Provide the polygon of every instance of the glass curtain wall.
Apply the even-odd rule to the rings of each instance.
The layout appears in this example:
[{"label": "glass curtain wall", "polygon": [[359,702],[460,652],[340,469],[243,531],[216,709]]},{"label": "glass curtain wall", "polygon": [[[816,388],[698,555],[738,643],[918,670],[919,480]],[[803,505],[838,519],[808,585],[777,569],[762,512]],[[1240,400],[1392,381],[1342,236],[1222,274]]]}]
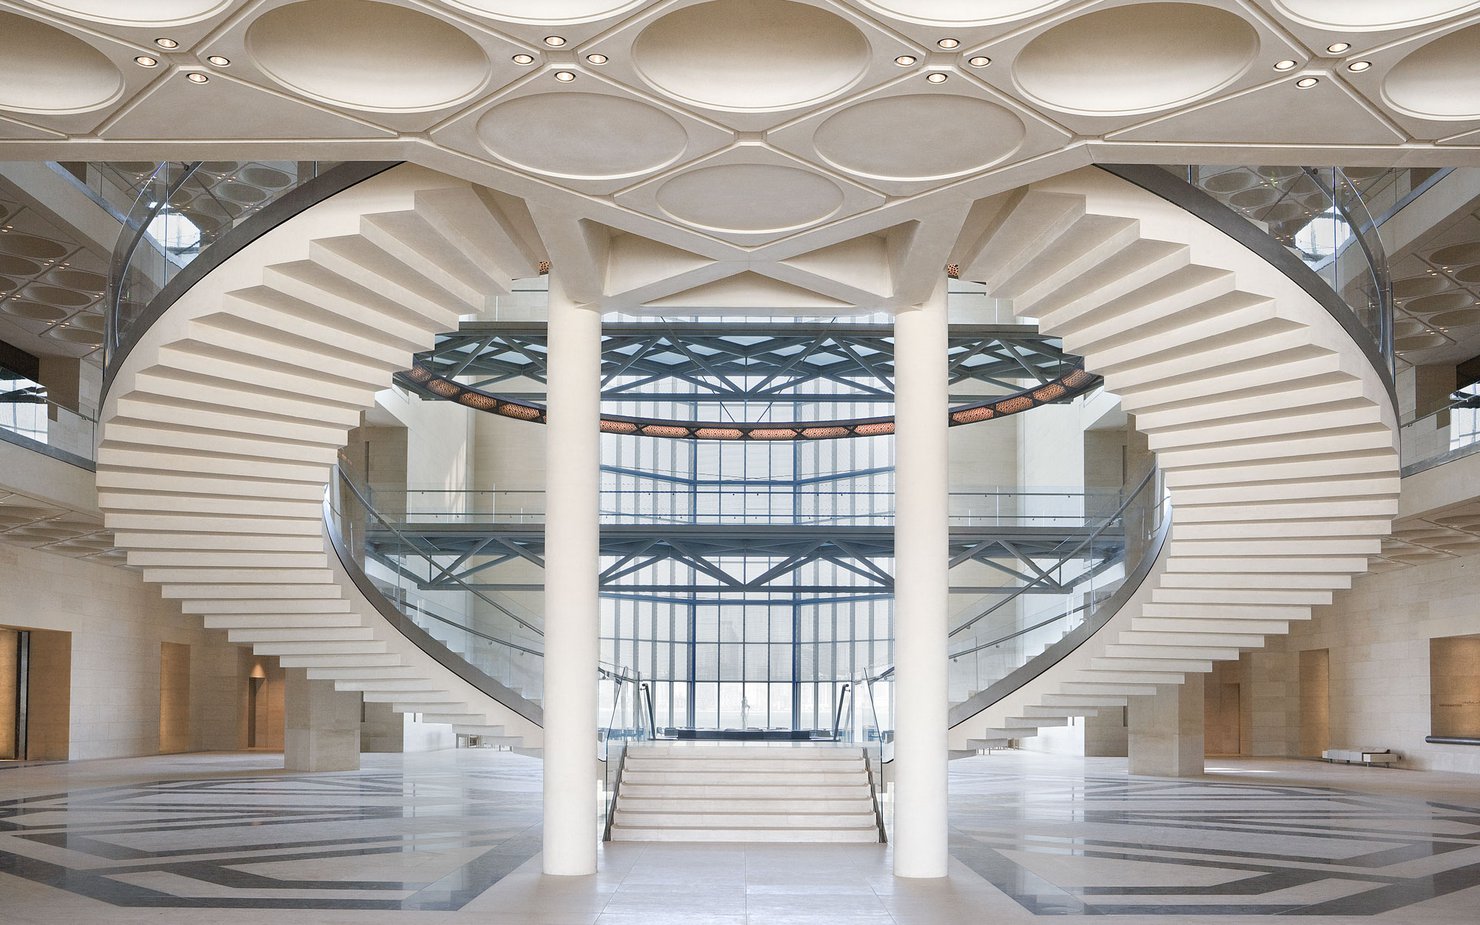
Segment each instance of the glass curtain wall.
[{"label": "glass curtain wall", "polygon": [[[696,562],[670,558],[629,573],[610,585],[603,601],[602,660],[634,668],[652,683],[658,727],[830,729],[841,683],[867,668],[892,663],[892,600],[863,563],[845,558],[807,560],[793,569],[796,551],[767,552],[764,537],[808,528],[818,533],[844,528],[892,525],[893,437],[774,443],[658,440],[642,437],[603,435],[602,522],[610,524],[665,523],[680,530],[715,527],[756,537],[743,554],[696,554]],[[692,420],[781,421],[830,417],[837,409],[805,401],[762,403],[695,401],[606,403],[607,412]],[[853,404],[847,413],[860,417],[892,413],[891,404]],[[870,564],[890,573],[893,561],[879,557]]]}]

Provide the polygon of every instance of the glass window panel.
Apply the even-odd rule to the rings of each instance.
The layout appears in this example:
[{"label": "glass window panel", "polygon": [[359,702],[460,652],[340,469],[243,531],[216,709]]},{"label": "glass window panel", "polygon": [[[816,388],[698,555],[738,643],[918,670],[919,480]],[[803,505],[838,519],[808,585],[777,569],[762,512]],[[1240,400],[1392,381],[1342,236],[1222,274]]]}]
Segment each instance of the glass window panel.
[{"label": "glass window panel", "polygon": [[742,646],[738,644],[720,644],[719,649],[719,670],[718,679],[723,680],[739,680],[743,679],[742,668]]},{"label": "glass window panel", "polygon": [[790,684],[773,683],[769,685],[769,727],[792,728],[792,688]]},{"label": "glass window panel", "polygon": [[694,672],[697,680],[717,680],[720,675],[719,670],[720,646],[708,643],[700,643],[695,648],[696,657]]},{"label": "glass window panel", "polygon": [[692,725],[696,728],[707,729],[720,728],[719,719],[718,683],[699,683],[694,685],[695,691],[695,713]]},{"label": "glass window panel", "polygon": [[718,722],[719,728],[742,728],[742,705],[744,701],[743,693],[741,684],[732,682],[719,684],[719,701]]},{"label": "glass window panel", "polygon": [[768,639],[769,616],[769,608],[763,605],[747,605],[745,609],[745,641],[750,642],[764,642]]},{"label": "glass window panel", "polygon": [[743,612],[742,608],[732,606],[719,609],[719,641],[724,642],[740,642],[743,638]]},{"label": "glass window panel", "polygon": [[769,668],[768,647],[764,642],[759,644],[747,643],[743,645],[745,662],[744,669],[744,679],[748,681],[765,681],[768,677]]},{"label": "glass window panel", "polygon": [[792,677],[793,646],[785,644],[779,645],[772,644],[769,648],[770,656],[769,679],[773,681],[790,681]]},{"label": "glass window panel", "polygon": [[770,616],[770,642],[788,642],[792,641],[793,625],[793,615],[791,606],[772,608]]}]

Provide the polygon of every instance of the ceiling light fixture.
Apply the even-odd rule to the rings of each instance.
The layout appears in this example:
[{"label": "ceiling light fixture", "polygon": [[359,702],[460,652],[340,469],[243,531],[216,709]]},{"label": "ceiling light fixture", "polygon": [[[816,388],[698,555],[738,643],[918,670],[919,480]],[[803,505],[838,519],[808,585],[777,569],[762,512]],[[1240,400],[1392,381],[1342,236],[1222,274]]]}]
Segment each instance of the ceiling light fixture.
[{"label": "ceiling light fixture", "polygon": [[546,36],[543,40],[546,45],[550,47],[562,47],[567,44],[567,40],[563,37],[558,35]]},{"label": "ceiling light fixture", "polygon": [[1362,60],[1352,62],[1347,66],[1349,71],[1355,72],[1359,73],[1370,69],[1372,65],[1370,61]]},{"label": "ceiling light fixture", "polygon": [[936,84],[944,83],[948,79],[949,75],[942,72],[933,72],[926,76],[926,81]]},{"label": "ceiling light fixture", "polygon": [[1328,46],[1326,50],[1332,54],[1340,54],[1350,49],[1351,47],[1350,43],[1342,42],[1337,42]]},{"label": "ceiling light fixture", "polygon": [[146,55],[135,56],[134,61],[139,65],[146,68],[153,68],[158,66],[159,62],[156,58]]},{"label": "ceiling light fixture", "polygon": [[515,64],[523,66],[533,64],[535,59],[532,55],[525,53],[520,53],[512,56],[512,60]]},{"label": "ceiling light fixture", "polygon": [[199,72],[191,72],[186,75],[187,79],[188,80],[197,84],[204,84],[209,82],[210,78],[207,74]]},{"label": "ceiling light fixture", "polygon": [[209,64],[218,67],[225,67],[229,66],[231,62],[229,58],[221,55],[209,55],[206,59]]},{"label": "ceiling light fixture", "polygon": [[986,67],[991,64],[991,58],[984,56],[975,56],[968,59],[968,64],[973,67],[978,68]]},{"label": "ceiling light fixture", "polygon": [[943,38],[938,40],[936,44],[941,48],[946,49],[954,49],[960,46],[960,41],[955,38]]},{"label": "ceiling light fixture", "polygon": [[1302,89],[1308,89],[1314,87],[1319,81],[1319,79],[1315,77],[1304,77],[1295,82],[1295,87]]},{"label": "ceiling light fixture", "polygon": [[154,43],[159,47],[166,49],[175,49],[179,47],[179,42],[170,38],[161,37],[154,40]]},{"label": "ceiling light fixture", "polygon": [[918,59],[912,55],[900,55],[894,58],[894,63],[901,67],[908,67],[916,64]]},{"label": "ceiling light fixture", "polygon": [[597,53],[587,54],[586,57],[587,62],[594,65],[603,65],[607,63],[609,59],[605,54]]},{"label": "ceiling light fixture", "polygon": [[558,71],[554,74],[556,80],[563,82],[570,82],[576,79],[575,73],[570,71]]},{"label": "ceiling light fixture", "polygon": [[1299,62],[1291,59],[1285,59],[1275,63],[1273,67],[1278,71],[1286,71],[1295,68]]}]

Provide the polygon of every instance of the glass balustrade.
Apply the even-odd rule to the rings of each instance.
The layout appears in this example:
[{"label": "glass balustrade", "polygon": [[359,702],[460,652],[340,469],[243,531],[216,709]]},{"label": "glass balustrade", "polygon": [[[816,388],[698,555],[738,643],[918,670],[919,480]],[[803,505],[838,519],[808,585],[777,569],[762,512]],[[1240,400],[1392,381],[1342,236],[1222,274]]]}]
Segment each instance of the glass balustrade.
[{"label": "glass balustrade", "polygon": [[890,666],[864,672],[846,682],[840,690],[834,728],[835,737],[839,743],[860,749],[866,763],[874,793],[876,810],[886,841],[893,831],[893,821],[894,699],[894,668]]},{"label": "glass balustrade", "polygon": [[656,737],[650,688],[634,670],[601,664],[597,669],[598,686],[597,758],[601,771],[598,807],[604,840],[609,839],[626,751],[631,743],[651,740]]},{"label": "glass balustrade", "polygon": [[21,374],[0,368],[0,438],[31,449],[44,448],[51,455],[84,467],[91,467],[95,456],[97,428],[96,412],[87,408],[73,408],[53,400],[45,386]]},{"label": "glass balustrade", "polygon": [[1029,572],[1020,562],[1022,587],[977,598],[952,615],[948,675],[949,700],[954,704],[966,702],[1019,670],[1084,623],[1106,615],[1098,609],[1121,589],[1140,563],[1158,552],[1155,540],[1170,512],[1158,470],[1151,470],[1112,512],[1090,523],[1089,529],[1063,539],[1052,555],[1035,558],[1035,562],[1058,562]]},{"label": "glass balustrade", "polygon": [[1401,460],[1404,476],[1480,451],[1480,386],[1471,386],[1455,395],[1447,406],[1403,424],[1400,429]]},{"label": "glass balustrade", "polygon": [[326,495],[326,521],[344,550],[378,590],[410,622],[435,639],[443,647],[490,678],[531,702],[540,701],[543,681],[543,653],[541,620],[509,597],[468,586],[448,568],[448,559],[429,548],[421,535],[404,532],[403,525],[380,514],[370,502],[366,492],[342,469],[337,469]]},{"label": "glass balustrade", "polygon": [[114,251],[110,276],[110,296],[105,342],[105,360],[111,364],[113,356],[126,343],[139,336],[133,328],[162,290],[198,257],[236,227],[331,168],[339,162],[290,161],[168,162],[150,165],[146,175],[141,164],[104,165],[95,170],[83,171],[80,180],[110,203],[119,203],[133,194],[125,212],[124,227]]},{"label": "glass balustrade", "polygon": [[[818,491],[794,490],[788,485],[775,490],[697,485],[686,489],[603,489],[600,496],[603,524],[711,524],[888,526],[894,522],[894,495],[892,491],[835,489],[830,486]],[[1123,492],[1046,487],[1027,489],[1004,487],[993,489],[951,492],[948,501],[950,523],[962,526],[1072,526],[1094,521],[1113,512],[1124,497]],[[366,489],[368,500],[385,519],[398,524],[540,524],[545,519],[546,497],[542,490],[454,490],[429,488],[385,491]]]},{"label": "glass balustrade", "polygon": [[1391,208],[1420,181],[1417,177],[1389,177],[1354,169],[1354,175],[1334,167],[1220,165],[1163,165],[1165,169],[1210,196],[1274,240],[1316,274],[1342,299],[1392,370],[1392,296],[1386,254],[1367,197],[1369,193]]}]

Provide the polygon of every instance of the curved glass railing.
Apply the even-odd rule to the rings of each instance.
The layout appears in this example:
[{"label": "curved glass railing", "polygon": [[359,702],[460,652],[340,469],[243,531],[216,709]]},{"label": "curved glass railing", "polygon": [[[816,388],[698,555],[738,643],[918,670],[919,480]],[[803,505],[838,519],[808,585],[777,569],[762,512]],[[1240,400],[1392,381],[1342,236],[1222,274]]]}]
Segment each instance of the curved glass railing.
[{"label": "curved glass railing", "polygon": [[1102,168],[1168,200],[1234,238],[1297,283],[1340,322],[1382,374],[1397,407],[1393,379],[1393,304],[1386,254],[1361,186],[1339,168],[1286,166],[1132,165],[1102,165]]},{"label": "curved glass railing", "polygon": [[[822,490],[777,483],[735,488],[736,482],[716,479],[683,487],[633,488],[605,486],[600,490],[600,517],[603,524],[890,526],[894,524],[894,491],[841,489],[830,483]],[[1045,487],[1002,486],[948,494],[948,515],[951,525],[966,527],[1082,527],[1111,515],[1125,499],[1124,491]],[[492,525],[543,524],[547,499],[544,490],[475,490],[435,488],[398,490],[383,496],[367,488],[367,499],[385,518],[394,523]]]},{"label": "curved glass railing", "polygon": [[44,385],[24,375],[0,367],[0,439],[59,459],[82,468],[95,469],[96,415],[91,409],[71,407],[53,400]]},{"label": "curved glass railing", "polygon": [[1472,386],[1453,396],[1445,407],[1418,417],[1401,425],[1400,435],[1402,475],[1406,477],[1436,466],[1480,452],[1480,387]]},{"label": "curved glass railing", "polygon": [[[1023,586],[1001,594],[984,596],[953,616],[948,674],[949,700],[954,704],[975,704],[978,711],[1001,697],[1003,681],[1038,661],[1064,639],[1106,621],[1117,607],[1122,589],[1133,589],[1140,582],[1138,577],[1160,549],[1157,540],[1169,512],[1159,471],[1153,468],[1121,495],[1114,509],[1084,518],[1085,528],[1064,538],[1050,556],[1037,557],[1030,571],[1024,570]],[[995,689],[999,693],[986,702],[981,693]],[[1039,662],[1035,674],[1049,667]],[[1036,563],[1056,562],[1047,568]]]},{"label": "curved glass railing", "polygon": [[525,613],[511,601],[500,599],[486,591],[469,587],[447,567],[449,563],[372,506],[367,493],[342,467],[336,467],[325,497],[325,524],[340,559],[366,596],[389,621],[426,652],[475,687],[532,721],[543,721],[539,705],[543,679],[542,631],[538,620]]},{"label": "curved glass railing", "polygon": [[122,359],[141,335],[181,294],[221,262],[274,227],[334,194],[395,165],[391,163],[253,161],[249,162],[164,162],[137,181],[136,193],[112,256],[104,335],[105,391]]}]

